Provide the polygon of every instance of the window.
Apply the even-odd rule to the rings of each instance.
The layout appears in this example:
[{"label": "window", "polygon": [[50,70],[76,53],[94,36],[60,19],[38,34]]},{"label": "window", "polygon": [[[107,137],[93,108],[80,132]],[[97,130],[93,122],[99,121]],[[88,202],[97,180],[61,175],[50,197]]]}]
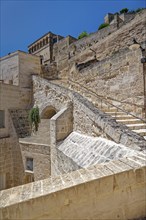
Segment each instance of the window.
[{"label": "window", "polygon": [[0,174],[0,190],[4,190],[6,187],[6,174]]},{"label": "window", "polygon": [[0,110],[0,128],[4,128],[5,126],[5,114],[4,110]]},{"label": "window", "polygon": [[46,44],[48,44],[48,36],[46,39]]},{"label": "window", "polygon": [[26,158],[26,170],[33,171],[33,158]]},{"label": "window", "polygon": [[57,37],[53,38],[53,43],[56,43],[57,41]]}]

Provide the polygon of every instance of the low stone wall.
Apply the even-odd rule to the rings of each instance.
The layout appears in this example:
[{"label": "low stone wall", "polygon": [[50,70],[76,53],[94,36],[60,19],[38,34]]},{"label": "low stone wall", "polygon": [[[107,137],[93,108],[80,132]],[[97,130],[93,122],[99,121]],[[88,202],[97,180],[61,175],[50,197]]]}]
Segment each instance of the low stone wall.
[{"label": "low stone wall", "polygon": [[[61,110],[55,115],[50,119],[50,127],[51,151],[51,176],[54,176],[60,173],[61,171],[59,170],[60,164],[58,158],[58,157],[60,158],[58,149],[57,148],[57,141],[60,141],[66,138],[73,130],[73,114],[72,105],[71,105],[67,108],[65,108]],[[70,163],[71,165],[71,162]]]},{"label": "low stone wall", "polygon": [[58,149],[58,145],[56,150],[57,152],[57,157],[58,165],[55,170],[56,170],[56,174],[59,175],[66,173],[67,173],[77,170],[81,168],[81,166],[77,165],[78,164],[74,162],[73,159],[64,154],[63,152]]},{"label": "low stone wall", "polygon": [[50,150],[50,146],[42,144],[32,143],[26,142],[22,140],[20,142],[19,140],[22,156],[23,160],[23,164],[25,172],[27,171],[26,166],[26,158],[32,158],[33,160],[33,171],[32,171],[34,175],[34,181],[41,180],[47,178],[51,175],[51,171]]},{"label": "low stone wall", "polygon": [[145,202],[146,202],[145,188],[146,184],[145,172],[146,170],[145,159],[143,155],[124,159],[117,161],[109,162],[106,166],[102,165],[92,166],[87,169],[83,169],[59,176],[54,178],[50,178],[21,186],[12,189],[1,191],[0,197],[1,201],[0,206],[0,215],[2,219],[77,219],[123,219],[123,220],[139,218],[146,216]]}]

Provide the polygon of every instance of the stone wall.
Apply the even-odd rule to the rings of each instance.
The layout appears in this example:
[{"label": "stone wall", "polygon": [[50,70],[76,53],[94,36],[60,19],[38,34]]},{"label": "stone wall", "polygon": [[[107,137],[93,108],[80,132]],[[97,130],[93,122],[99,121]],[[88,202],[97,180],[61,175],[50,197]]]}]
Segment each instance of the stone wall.
[{"label": "stone wall", "polygon": [[88,134],[94,136],[100,136],[108,138],[116,142],[116,143],[120,143],[124,145],[133,149],[139,150],[141,149],[145,150],[146,144],[146,142],[143,137],[140,136],[135,133],[127,128],[127,127],[119,123],[117,123],[115,119],[103,112],[98,109],[90,102],[87,99],[76,93],[74,93],[74,99],[73,97],[74,103],[74,109],[73,113],[74,117],[74,131],[78,131],[82,133]]},{"label": "stone wall", "polygon": [[[50,132],[51,158],[51,176],[54,176],[60,174],[61,170],[58,168],[61,167],[61,159],[60,159],[60,163],[58,159],[58,158],[61,158],[61,157],[60,153],[57,148],[57,142],[62,140],[66,138],[73,130],[73,114],[72,105],[62,109],[56,114],[51,118],[50,123]],[[72,163],[70,160],[69,165],[71,165],[73,167]],[[68,169],[70,169],[70,166],[68,166]]]},{"label": "stone wall", "polygon": [[[56,167],[56,171],[55,171],[56,173],[55,174],[60,175],[62,174],[71,172],[77,170],[81,168],[81,166],[79,166],[76,162],[75,164],[74,160],[66,155],[61,151],[57,148],[57,158],[56,158],[58,162],[58,167]],[[53,175],[55,176],[57,175]]]},{"label": "stone wall", "polygon": [[35,74],[39,74],[40,72],[40,58],[37,56],[25,53],[26,52],[19,51],[15,51],[17,52],[11,53],[11,54],[1,58],[0,63],[1,66],[0,71],[0,80],[4,80],[2,81],[7,84],[20,85],[20,87],[31,87],[31,75],[35,73]]},{"label": "stone wall", "polygon": [[[114,53],[118,51],[122,48],[123,49],[129,47],[129,45],[133,43],[133,38],[135,37],[138,43],[142,43],[145,39],[146,30],[143,28],[145,25],[145,10],[142,11],[136,14],[135,18],[121,27],[116,31],[111,33],[110,35],[105,37],[98,42],[96,42],[92,45],[91,46],[89,45],[93,43],[91,42],[84,45],[81,50],[78,51],[77,47],[79,46],[75,47],[75,51],[77,51],[72,58],[71,58],[69,63],[76,63],[85,62],[86,60],[90,60],[93,55],[93,58],[96,52],[96,58],[99,60],[101,60],[112,55]],[[82,40],[85,41],[89,38],[88,37],[85,39]],[[94,52],[89,49],[93,49],[95,52]],[[76,43],[78,46],[78,41]],[[70,49],[71,53],[72,49]]]},{"label": "stone wall", "polygon": [[0,61],[0,67],[1,65],[0,72],[0,80],[3,80],[4,82],[4,83],[16,85],[19,85],[19,66],[18,64],[19,60],[18,56],[18,52],[14,52],[16,53],[13,53],[1,58]]},{"label": "stone wall", "polygon": [[29,54],[22,52],[20,52],[18,53],[19,57],[19,75],[20,81],[19,79],[19,84],[21,88],[32,88],[32,74],[40,74],[40,58],[37,56]]},{"label": "stone wall", "polygon": [[[73,104],[73,130],[90,135],[97,136],[101,135],[110,139],[116,142],[116,143],[120,143],[128,147],[139,150],[143,149],[144,151],[146,144],[144,138],[137,134],[133,132],[125,126],[116,122],[112,117],[101,111],[85,98],[77,93],[65,88],[62,86],[56,85],[44,79],[35,76],[33,77],[34,83],[34,90],[35,104],[39,106],[39,107],[42,112],[45,107],[50,105],[55,107],[57,109],[62,109],[66,106],[67,107],[71,100]],[[48,92],[46,97],[46,87]],[[41,100],[45,100],[42,104]]]},{"label": "stone wall", "polygon": [[[141,54],[141,49],[131,50],[127,48],[122,50],[121,50],[109,57],[100,61],[94,63],[87,67],[83,67],[87,65],[82,63],[82,69],[75,66],[71,68],[69,79],[80,84],[80,89],[82,93],[82,86],[87,87],[85,88],[90,89],[97,94],[106,98],[111,98],[116,101],[116,100],[121,102],[127,102],[127,105],[122,103],[118,103],[118,105],[124,107],[129,111],[135,111],[135,107],[137,106],[137,111],[142,112],[143,100],[143,66],[140,60],[142,55]],[[128,105],[128,103],[131,104],[132,105]]]},{"label": "stone wall", "polygon": [[5,126],[4,128],[0,128],[0,137],[6,136],[10,133],[8,132],[9,120],[9,115],[8,110],[11,109],[22,109],[29,108],[32,100],[31,96],[31,92],[30,89],[22,89],[20,90],[19,86],[3,84],[4,83],[0,83],[0,110],[4,110],[5,112]]},{"label": "stone wall", "polygon": [[[50,106],[51,107],[52,107],[57,110],[55,111],[57,112],[65,107],[67,107],[69,102],[71,101],[70,97],[68,95],[68,90],[58,90],[58,86],[56,89],[56,86],[52,84],[49,83],[49,81],[39,77],[35,76],[33,76],[33,87],[34,101],[34,105],[36,105],[39,107],[40,111],[40,115],[41,115],[44,109]],[[55,100],[54,98],[55,96]],[[42,101],[43,99],[43,103]]]},{"label": "stone wall", "polygon": [[31,127],[29,121],[29,110],[19,109],[12,109],[14,110],[9,110],[13,123],[16,132],[18,137],[20,138],[24,138],[24,137],[32,135],[31,134]]},{"label": "stone wall", "polygon": [[23,164],[25,172],[25,173],[27,172],[26,165],[26,158],[33,158],[33,170],[32,172],[34,176],[34,181],[40,180],[48,178],[51,174],[51,169],[50,152],[50,146],[42,144],[27,142],[26,142],[21,139],[21,141],[19,141],[22,155],[23,160]]},{"label": "stone wall", "polygon": [[13,136],[9,137],[0,139],[0,176],[3,175],[5,176],[5,189],[13,187],[20,185],[22,185],[24,180],[24,172],[22,158],[20,149],[17,137],[16,136]]},{"label": "stone wall", "polygon": [[60,176],[28,184],[12,189],[1,191],[1,195],[0,214],[3,219],[88,219],[129,219],[141,218],[146,216],[145,201],[146,201],[145,188],[146,184],[145,173],[146,169],[145,162],[145,158],[141,155],[137,156],[110,162],[106,165],[100,165],[92,166],[86,169],[82,169]]}]

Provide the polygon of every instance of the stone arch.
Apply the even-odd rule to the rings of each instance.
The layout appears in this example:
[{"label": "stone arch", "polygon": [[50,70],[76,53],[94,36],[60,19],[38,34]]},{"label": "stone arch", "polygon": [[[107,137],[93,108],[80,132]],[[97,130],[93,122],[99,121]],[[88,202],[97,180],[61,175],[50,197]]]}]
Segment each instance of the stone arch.
[{"label": "stone arch", "polygon": [[41,119],[49,119],[53,117],[57,112],[55,108],[52,106],[49,106],[45,107],[46,108],[42,111],[41,115]]}]

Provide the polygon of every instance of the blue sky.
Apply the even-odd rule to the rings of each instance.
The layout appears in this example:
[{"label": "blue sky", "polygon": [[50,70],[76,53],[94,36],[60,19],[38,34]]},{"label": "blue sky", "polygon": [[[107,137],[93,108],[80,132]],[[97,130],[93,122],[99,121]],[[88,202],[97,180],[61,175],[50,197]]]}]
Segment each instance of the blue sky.
[{"label": "blue sky", "polygon": [[126,7],[132,10],[143,7],[146,7],[145,0],[83,0],[68,0],[64,1],[60,0],[14,0],[0,0],[0,56],[6,55],[10,52],[15,52],[13,51],[20,50],[27,51],[27,46],[40,37],[46,33],[50,31],[57,34],[64,36],[71,35],[77,37],[82,31],[93,32],[97,31],[99,25],[104,22],[104,16],[109,12],[114,13]]}]

